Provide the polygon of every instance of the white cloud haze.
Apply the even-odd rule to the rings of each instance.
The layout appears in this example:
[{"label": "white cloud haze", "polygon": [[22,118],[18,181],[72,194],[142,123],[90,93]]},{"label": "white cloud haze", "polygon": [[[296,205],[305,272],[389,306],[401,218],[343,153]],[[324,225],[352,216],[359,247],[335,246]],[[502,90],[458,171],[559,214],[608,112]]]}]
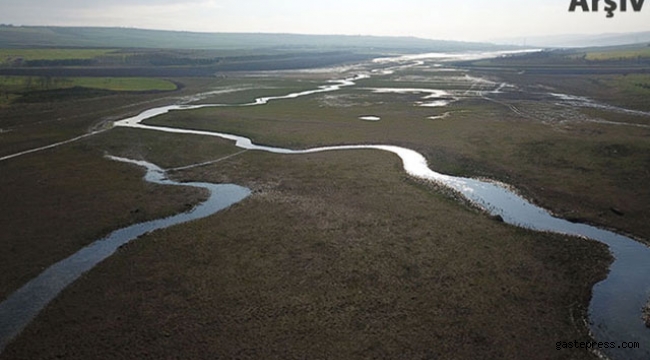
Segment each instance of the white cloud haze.
[{"label": "white cloud haze", "polygon": [[601,1],[601,12],[568,12],[571,0],[523,1],[519,0],[463,1],[435,0],[335,0],[321,1],[289,0],[270,1],[266,0],[106,0],[99,2],[75,0],[0,0],[0,23],[19,25],[110,26],[212,32],[258,32],[324,34],[417,36],[425,38],[478,41],[496,38],[579,33],[584,34],[643,31],[650,31],[650,5],[646,5],[641,12],[617,12],[613,18],[607,18]]}]

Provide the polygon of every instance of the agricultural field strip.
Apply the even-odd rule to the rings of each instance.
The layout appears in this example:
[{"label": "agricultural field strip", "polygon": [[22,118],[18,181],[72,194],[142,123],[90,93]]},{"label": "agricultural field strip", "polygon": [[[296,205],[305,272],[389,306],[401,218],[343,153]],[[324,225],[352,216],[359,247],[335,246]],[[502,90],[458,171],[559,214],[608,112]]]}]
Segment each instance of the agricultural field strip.
[{"label": "agricultural field strip", "polygon": [[592,51],[588,52],[584,55],[586,60],[610,60],[627,59],[644,58],[650,57],[650,47],[641,49],[625,50],[604,52]]},{"label": "agricultural field strip", "polygon": [[115,91],[169,91],[176,90],[177,86],[173,83],[167,80],[162,79],[138,77],[71,77],[27,76],[0,76],[0,88],[4,92],[21,93],[33,91],[43,91],[65,89],[80,87],[95,89]]},{"label": "agricultural field strip", "polygon": [[115,49],[0,49],[0,65],[6,64],[19,59],[27,61],[32,60],[64,60],[83,59],[81,60],[91,59],[109,54],[116,51]]}]

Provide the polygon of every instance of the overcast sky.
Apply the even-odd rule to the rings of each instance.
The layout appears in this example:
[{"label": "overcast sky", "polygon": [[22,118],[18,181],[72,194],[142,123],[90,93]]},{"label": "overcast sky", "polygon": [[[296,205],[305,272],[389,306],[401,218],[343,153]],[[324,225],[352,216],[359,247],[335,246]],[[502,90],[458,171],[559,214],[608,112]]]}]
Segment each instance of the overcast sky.
[{"label": "overcast sky", "polygon": [[477,41],[508,37],[522,37],[538,35],[573,34],[595,34],[615,32],[650,31],[650,4],[646,4],[641,12],[632,12],[629,3],[627,13],[616,12],[613,18],[607,18],[601,1],[601,11],[596,13],[568,12],[570,0],[318,0],[133,0],[0,0],[0,23],[19,25],[108,26],[212,32],[274,32],[289,33],[411,36],[438,39]]}]

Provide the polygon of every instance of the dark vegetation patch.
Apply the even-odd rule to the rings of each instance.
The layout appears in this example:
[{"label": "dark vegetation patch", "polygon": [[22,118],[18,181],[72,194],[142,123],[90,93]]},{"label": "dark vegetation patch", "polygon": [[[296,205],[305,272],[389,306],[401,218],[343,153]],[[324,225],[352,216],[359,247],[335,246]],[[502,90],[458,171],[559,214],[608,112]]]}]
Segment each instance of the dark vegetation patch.
[{"label": "dark vegetation patch", "polygon": [[[285,102],[273,102],[263,107],[235,108],[207,108],[193,111],[173,112],[147,121],[152,124],[219,131],[247,136],[257,143],[299,149],[317,146],[345,144],[395,144],[421,151],[437,171],[456,175],[488,177],[512,184],[541,205],[569,218],[578,217],[648,239],[650,230],[647,220],[649,194],[645,185],[650,180],[647,166],[650,149],[646,140],[649,131],[637,128],[578,122],[563,126],[563,130],[513,113],[507,106],[478,99],[454,103],[447,108],[458,112],[453,121],[439,122],[425,121],[431,110],[383,96],[371,112],[383,119],[375,123],[360,122],[350,115],[369,113],[367,106],[323,107],[318,95]],[[625,209],[626,216],[622,218],[611,213],[610,207]]]},{"label": "dark vegetation patch", "polygon": [[160,93],[146,92],[119,92],[93,97],[78,97],[72,98],[67,101],[23,102],[18,102],[19,98],[11,98],[8,104],[4,105],[0,103],[0,125],[2,140],[0,144],[0,156],[7,155],[69,139],[86,133],[90,131],[102,129],[111,121],[134,115],[151,107],[160,106],[179,101],[183,96],[192,95],[212,89],[220,84],[220,80],[192,78],[179,78],[173,80],[178,90],[171,92]]},{"label": "dark vegetation patch", "polygon": [[28,76],[0,76],[0,96],[5,98],[0,100],[0,105],[6,106],[12,103],[51,103],[63,101],[76,101],[96,97],[100,97],[119,94],[123,92],[151,93],[160,92],[169,92],[182,88],[182,84],[162,79],[128,77],[130,78],[98,77],[64,77],[47,75],[38,77]]},{"label": "dark vegetation patch", "polygon": [[[143,236],[68,288],[3,354],[0,358],[241,358],[476,358],[479,350],[482,358],[594,358],[588,351],[558,352],[553,345],[559,339],[589,339],[584,322],[592,285],[604,277],[610,259],[604,246],[583,240],[516,229],[489,218],[430,185],[406,177],[396,156],[376,151],[336,152],[298,156],[283,156],[249,151],[215,164],[172,174],[180,179],[240,183],[256,191],[251,199],[210,218]],[[597,223],[649,238],[648,181],[650,162],[646,131],[588,123],[554,127],[512,112],[506,105],[475,99],[452,104],[453,121],[426,121],[432,110],[401,102],[384,103],[390,96],[371,97],[372,106],[325,107],[317,96],[246,109],[212,109],[171,113],[152,122],[233,132],[250,136],[261,143],[295,147],[349,143],[393,143],[423,152],[435,170],[456,175],[484,176],[511,183],[531,198],[566,217]],[[114,129],[80,143],[0,163],[3,200],[1,228],[9,230],[2,284],[6,294],[48,265],[118,226],[186,208],[198,196],[143,183],[137,168],[101,159],[103,153],[146,159],[170,168],[213,160],[239,152],[231,144],[214,138],[176,135],[129,129]],[[97,123],[177,100],[158,94],[119,95],[75,100],[74,109],[66,102],[15,104],[1,110],[0,128],[10,127],[11,132],[1,133],[3,153],[81,134]],[[178,95],[208,90],[222,80],[186,79]],[[558,90],[589,88],[578,75],[558,82]],[[383,119],[375,123],[358,122],[358,112],[371,110]],[[533,77],[519,76],[520,85],[534,84]]]},{"label": "dark vegetation patch", "polygon": [[[20,103],[32,103],[55,102],[75,101],[81,99],[107,96],[120,94],[122,91],[103,89],[91,88],[79,86],[75,86],[70,88],[56,89],[51,90],[31,91],[23,93],[16,101]],[[152,94],[153,93],[161,93],[171,91],[169,90],[146,90],[142,91],[135,91],[135,92]]]},{"label": "dark vegetation patch", "polygon": [[[220,72],[280,70],[323,67],[371,59],[377,55],[358,54],[347,52],[315,53],[286,54],[261,57],[239,57],[219,59],[212,61],[203,60],[179,59],[167,60],[158,58],[155,53],[146,56],[147,60],[145,64],[126,62],[120,66],[102,66],[100,62],[96,66],[76,67],[56,67],[55,73],[59,76],[107,76],[124,77],[128,76],[145,77],[208,77]],[[6,67],[0,69],[0,75],[46,76],[52,73],[52,68],[44,67]],[[181,64],[185,61],[189,64]]]},{"label": "dark vegetation patch", "polygon": [[211,161],[231,155],[241,151],[229,141],[210,137],[164,133],[147,130],[120,128],[115,128],[86,141],[83,144],[98,152],[104,152],[112,155],[134,159],[150,161],[164,168],[173,168]]},{"label": "dark vegetation patch", "polygon": [[[524,231],[494,221],[406,177],[396,156],[378,151],[357,151],[288,156],[249,152],[220,163],[177,174],[186,180],[229,181],[251,185],[256,191],[252,198],[212,217],[145,236],[121,250],[68,289],[10,346],[0,358],[45,358],[53,356],[77,359],[110,355],[118,358],[165,357],[202,358],[402,358],[475,359],[478,347],[482,358],[591,359],[591,354],[582,350],[558,353],[553,345],[558,338],[589,339],[581,319],[590,293],[591,284],[602,278],[609,257],[603,246],[582,240]],[[160,140],[145,143],[155,151],[165,146]]]},{"label": "dark vegetation patch", "polygon": [[13,160],[0,162],[0,186],[3,190],[0,211],[0,226],[3,230],[0,254],[0,300],[37,275],[46,267],[70,255],[91,242],[99,239],[118,228],[188,210],[206,195],[201,190],[153,185],[142,181],[143,169],[103,159],[102,153],[81,143],[51,150],[34,156],[26,156]]},{"label": "dark vegetation patch", "polygon": [[549,49],[538,52],[519,54],[507,55],[492,59],[486,59],[457,63],[463,65],[493,67],[508,67],[516,69],[531,69],[554,68],[559,70],[566,69],[576,69],[581,68],[585,70],[590,68],[596,72],[600,69],[633,68],[650,65],[650,51],[647,46],[635,45],[627,45],[615,47],[563,49]]},{"label": "dark vegetation patch", "polygon": [[95,63],[92,59],[66,59],[52,60],[48,60],[42,59],[44,60],[29,60],[25,62],[25,66],[30,67],[48,67],[71,66],[89,66]]},{"label": "dark vegetation patch", "polygon": [[25,103],[38,103],[43,102],[66,101],[88,98],[105,96],[117,93],[114,91],[98,89],[92,89],[81,87],[72,87],[72,88],[49,90],[27,92],[17,99],[18,102]]}]

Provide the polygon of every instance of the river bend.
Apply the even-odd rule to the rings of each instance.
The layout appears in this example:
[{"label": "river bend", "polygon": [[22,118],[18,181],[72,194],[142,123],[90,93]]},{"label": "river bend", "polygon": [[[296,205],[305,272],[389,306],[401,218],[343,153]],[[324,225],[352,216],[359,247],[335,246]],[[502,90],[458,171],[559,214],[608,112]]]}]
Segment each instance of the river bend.
[{"label": "river bend", "polygon": [[[641,309],[650,296],[650,248],[626,236],[590,225],[571,222],[554,216],[548,211],[531,203],[504,185],[488,181],[445,175],[430,169],[424,156],[414,150],[391,145],[353,145],[320,147],[298,150],[254,144],[249,138],[232,134],[158,126],[142,124],[144,120],[172,111],[188,110],[206,107],[243,106],[223,104],[203,105],[174,105],[149,110],[139,115],[116,122],[114,126],[144,129],[181,134],[188,134],[217,137],[233,141],[238,148],[282,154],[305,154],[328,151],[372,149],[390,152],[401,158],[405,172],[413,177],[438,183],[457,191],[470,201],[493,215],[498,215],[507,223],[517,226],[538,231],[546,231],[589,238],[607,244],[615,258],[607,278],[595,285],[589,308],[589,321],[591,330],[596,340],[619,343],[626,342],[639,342],[642,349],[615,349],[607,352],[611,357],[623,359],[650,359],[650,330],[646,328],[641,318]],[[357,76],[349,79],[342,80],[315,90],[271,98],[262,98],[244,106],[265,104],[272,100],[288,99],[328,91],[334,91],[344,86],[353,86],[355,80],[363,77]]]},{"label": "river bend", "polygon": [[230,184],[192,183],[180,183],[167,179],[164,170],[153,164],[147,162],[109,156],[112,160],[125,162],[144,167],[148,170],[144,178],[150,182],[165,185],[188,186],[207,189],[210,193],[209,198],[189,211],[168,217],[145,222],[133,225],[114,231],[107,236],[88,245],[69,257],[54,264],[12,294],[0,304],[0,353],[9,342],[23,330],[36,315],[64,289],[86,272],[114,253],[119,247],[149,232],[209,216],[234,204],[244,199],[250,195],[250,190],[241,186]]}]

